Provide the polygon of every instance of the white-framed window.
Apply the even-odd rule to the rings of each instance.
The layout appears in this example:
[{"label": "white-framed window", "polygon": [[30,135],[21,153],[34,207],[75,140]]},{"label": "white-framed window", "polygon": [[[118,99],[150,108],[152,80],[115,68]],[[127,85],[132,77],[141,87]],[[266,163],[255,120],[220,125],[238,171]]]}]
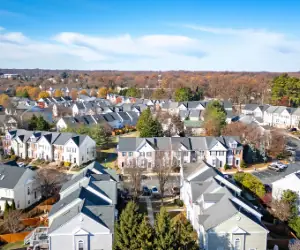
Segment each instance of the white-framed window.
[{"label": "white-framed window", "polygon": [[129,156],[133,156],[133,152],[129,152]]},{"label": "white-framed window", "polygon": [[224,151],[219,151],[219,156],[224,156]]},{"label": "white-framed window", "polygon": [[152,152],[147,152],[147,156],[151,157],[152,156]]},{"label": "white-framed window", "polygon": [[240,238],[236,238],[234,241],[234,250],[241,250],[241,242]]},{"label": "white-framed window", "polygon": [[215,166],[216,164],[216,160],[212,160],[212,165]]},{"label": "white-framed window", "polygon": [[126,152],[122,152],[122,155],[123,157],[126,156]]},{"label": "white-framed window", "polygon": [[145,156],[145,152],[140,152],[139,155],[141,156]]},{"label": "white-framed window", "polygon": [[84,241],[83,240],[79,240],[78,243],[78,250],[84,250]]}]

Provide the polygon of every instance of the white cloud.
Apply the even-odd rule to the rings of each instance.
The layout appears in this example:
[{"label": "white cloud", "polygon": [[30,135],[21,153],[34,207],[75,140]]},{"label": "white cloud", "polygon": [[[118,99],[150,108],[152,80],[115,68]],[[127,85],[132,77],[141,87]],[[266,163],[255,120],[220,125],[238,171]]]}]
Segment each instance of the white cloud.
[{"label": "white cloud", "polygon": [[[133,70],[204,70],[269,71],[298,71],[300,63],[300,39],[290,39],[285,34],[253,29],[224,29],[190,25],[184,27],[194,30],[193,36],[155,34],[151,35],[147,34],[135,38],[129,34],[108,37],[104,36],[94,36],[69,32],[62,32],[47,40],[41,41],[32,39],[19,32],[10,32],[0,29],[0,67],[7,68],[11,67],[20,68],[39,68],[108,69]],[[214,36],[203,36],[203,33],[210,33]]]}]

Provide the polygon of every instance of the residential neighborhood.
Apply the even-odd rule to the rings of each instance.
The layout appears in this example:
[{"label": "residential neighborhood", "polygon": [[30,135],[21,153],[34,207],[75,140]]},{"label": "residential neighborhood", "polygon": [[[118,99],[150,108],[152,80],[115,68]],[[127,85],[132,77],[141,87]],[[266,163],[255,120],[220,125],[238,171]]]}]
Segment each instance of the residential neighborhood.
[{"label": "residential neighborhood", "polygon": [[155,1],[119,0],[78,0],[66,1],[11,0],[1,1],[0,20],[0,250],[300,250],[300,32],[300,1],[233,1],[165,0]]}]

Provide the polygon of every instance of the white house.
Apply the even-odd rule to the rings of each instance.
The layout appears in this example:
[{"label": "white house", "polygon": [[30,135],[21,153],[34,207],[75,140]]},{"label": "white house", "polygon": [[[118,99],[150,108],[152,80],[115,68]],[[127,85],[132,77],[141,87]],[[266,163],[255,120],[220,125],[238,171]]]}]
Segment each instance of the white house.
[{"label": "white house", "polygon": [[47,161],[65,161],[79,165],[92,160],[96,159],[96,142],[86,135],[80,135],[69,133],[63,133],[39,131],[15,130],[8,132],[3,142],[3,146],[5,154],[10,154],[12,149],[16,155],[24,159],[28,157],[32,159],[43,159]]},{"label": "white house", "polygon": [[24,243],[30,244],[31,248],[40,244],[48,245],[49,250],[61,250],[63,245],[64,250],[100,249],[105,250],[112,250],[114,231],[114,224],[118,214],[116,207],[117,201],[117,185],[119,181],[119,177],[114,170],[110,170],[105,168],[97,162],[93,162],[77,174],[72,177],[68,182],[64,184],[60,192],[60,199],[57,203],[53,205],[49,214],[49,228],[37,228],[29,235],[25,239]]},{"label": "white house", "polygon": [[229,181],[219,172],[214,168],[205,162],[199,163],[186,164],[181,170],[181,186],[180,195],[186,207],[187,214],[187,218],[191,223],[198,236],[200,249],[213,250],[235,249],[246,250],[252,249],[261,250],[267,249],[267,239],[268,231],[261,222],[262,215],[254,208],[239,198],[242,190]]},{"label": "white house", "polygon": [[283,192],[287,190],[290,190],[297,193],[298,195],[298,199],[297,203],[298,207],[298,211],[300,211],[300,198],[299,200],[300,194],[300,171],[298,171],[290,174],[272,183],[272,197],[275,199],[281,199],[282,197]]},{"label": "white house", "polygon": [[7,165],[3,164],[4,165],[0,165],[0,208],[3,213],[6,201],[11,205],[14,200],[17,209],[23,209],[28,207],[40,200],[41,196],[38,182],[35,177],[36,177],[36,172],[31,170],[27,168],[16,166]]}]

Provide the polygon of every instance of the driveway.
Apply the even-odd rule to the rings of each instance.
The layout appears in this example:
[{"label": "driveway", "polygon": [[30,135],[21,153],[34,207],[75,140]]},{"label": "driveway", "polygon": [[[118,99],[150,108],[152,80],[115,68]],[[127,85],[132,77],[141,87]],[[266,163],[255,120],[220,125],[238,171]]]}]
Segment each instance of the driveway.
[{"label": "driveway", "polygon": [[[180,185],[180,177],[178,176],[170,176],[168,181],[165,186],[166,191],[166,195],[170,194],[170,191],[172,187],[179,187]],[[156,186],[159,190],[159,182],[157,176],[147,176],[147,179],[143,180],[142,181],[141,185],[143,186],[147,186],[149,188]]]}]

